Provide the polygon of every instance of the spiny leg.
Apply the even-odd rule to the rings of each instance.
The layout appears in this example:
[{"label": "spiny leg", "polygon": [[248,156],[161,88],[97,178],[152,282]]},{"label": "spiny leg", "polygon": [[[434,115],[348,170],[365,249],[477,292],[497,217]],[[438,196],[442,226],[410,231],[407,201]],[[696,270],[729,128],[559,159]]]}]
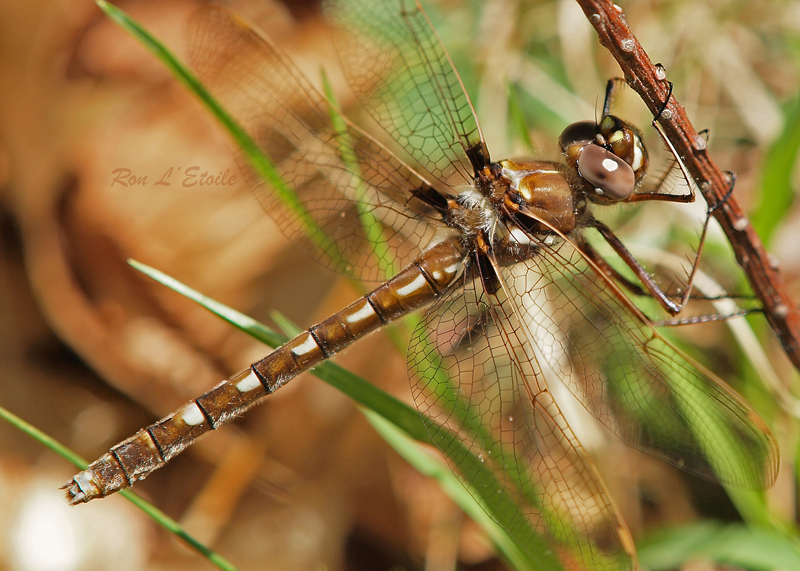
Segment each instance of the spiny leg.
[{"label": "spiny leg", "polygon": [[[706,216],[701,233],[698,247],[679,303],[672,300],[660,287],[652,277],[607,225],[597,220],[592,220],[592,225],[634,273],[644,286],[667,312],[674,316],[678,314],[690,298],[693,284],[697,272],[710,221],[715,210],[722,206],[732,194],[736,176],[731,172],[731,185],[723,200],[707,208]],[[620,276],[604,259],[599,265],[603,271],[612,271],[616,276]],[[587,253],[595,262],[600,257],[596,252],[590,249]],[[624,284],[626,280],[624,278],[620,281]]]}]

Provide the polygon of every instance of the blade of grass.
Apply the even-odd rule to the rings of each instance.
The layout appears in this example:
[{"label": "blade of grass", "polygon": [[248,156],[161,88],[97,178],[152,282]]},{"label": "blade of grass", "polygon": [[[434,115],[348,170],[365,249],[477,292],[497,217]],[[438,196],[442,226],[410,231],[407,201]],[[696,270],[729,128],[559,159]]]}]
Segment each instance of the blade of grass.
[{"label": "blade of grass", "polygon": [[789,212],[795,196],[792,179],[800,146],[800,98],[799,96],[785,116],[784,128],[780,136],[772,145],[768,151],[761,170],[762,176],[759,195],[762,200],[751,217],[753,225],[764,242],[768,245],[777,226]]},{"label": "blade of grass", "polygon": [[[476,497],[484,497],[488,505],[502,505],[503,509],[491,511],[491,517],[506,530],[514,530],[506,533],[509,542],[516,542],[531,561],[529,565],[537,569],[557,571],[563,570],[544,539],[531,528],[527,519],[513,500],[507,494],[490,469],[463,446],[454,434],[449,448],[453,455],[468,458],[460,464],[467,467],[464,475],[466,482],[482,482],[481,487],[474,486]],[[325,361],[311,370],[312,374],[340,390],[355,401],[390,422],[414,440],[431,445],[430,437],[417,411],[384,392],[362,378],[329,361]],[[280,334],[246,316],[203,295],[162,272],[134,260],[128,260],[132,266],[146,275],[201,305],[243,331],[272,347],[276,347],[288,340],[288,336]],[[274,314],[273,319],[290,335],[296,334],[300,329],[279,314]],[[469,501],[461,507],[468,513],[481,508],[471,494],[465,494]],[[432,425],[436,425],[435,421],[427,419]],[[515,556],[507,555],[510,560]]]},{"label": "blade of grass", "polygon": [[531,139],[527,122],[516,86],[511,82],[506,79],[506,86],[508,93],[508,98],[507,103],[511,120],[515,128],[516,133],[527,150],[533,149],[533,144]]},{"label": "blade of grass", "polygon": [[[448,489],[455,481],[464,493],[450,496],[467,514],[483,512],[485,518],[475,521],[482,525],[482,521],[492,522],[485,530],[490,537],[500,529],[500,522],[507,527],[501,531],[506,538],[498,547],[502,549],[511,542],[518,549],[507,557],[512,561],[520,552],[516,541],[533,548],[532,554],[543,554],[534,561],[527,557],[526,568],[535,568],[542,571],[561,569],[560,564],[551,557],[549,546],[530,527],[526,518],[511,499],[500,486],[491,470],[478,458],[467,449],[456,435],[440,426],[435,420],[414,411],[418,422],[423,426],[427,424],[447,440],[440,449],[452,459],[459,458],[464,480],[459,479],[449,468],[445,470],[447,477],[436,469],[434,475],[449,495]],[[404,447],[397,453],[413,457],[412,465],[431,469],[430,458],[421,448]],[[300,332],[299,328],[276,311],[270,315],[284,332],[293,336]],[[383,426],[397,426],[391,415],[383,415],[372,409],[387,423]],[[498,510],[487,507],[502,505],[509,512],[498,515]],[[426,429],[423,444],[432,445],[428,434],[433,431]],[[402,444],[402,440],[392,438],[386,441],[391,445]],[[385,396],[412,412],[411,408],[390,396]],[[356,379],[370,386],[373,390],[384,393],[353,374]],[[352,375],[346,370],[339,368],[345,375]],[[493,520],[488,514],[495,514]],[[496,494],[502,495],[499,500]]]},{"label": "blade of grass", "polygon": [[475,494],[468,491],[446,464],[436,457],[425,453],[420,444],[413,441],[382,417],[367,409],[360,409],[373,427],[392,448],[420,473],[436,480],[444,492],[472,519],[485,531],[497,548],[516,570],[533,570],[542,568],[531,565],[531,560],[498,524],[488,515],[489,511],[485,506],[481,506],[474,500]]},{"label": "blade of grass", "polygon": [[361,223],[384,278],[388,280],[397,273],[398,269],[385,239],[381,224],[368,206],[368,202],[364,199],[368,191],[367,184],[364,180],[353,146],[347,123],[339,111],[337,100],[326,75],[323,70],[321,74],[324,93],[328,101],[329,115],[340,145],[340,157],[353,179],[356,192],[355,201]]},{"label": "blade of grass", "polygon": [[[492,469],[466,447],[460,437],[445,429],[432,418],[417,413],[417,419],[422,419],[422,424],[427,426],[423,443],[431,444],[428,434],[436,433],[439,439],[439,450],[460,468],[463,478],[459,479],[452,471],[448,471],[453,480],[458,481],[462,491],[469,490],[462,498],[470,498],[463,504],[459,503],[462,496],[452,497],[466,513],[471,515],[477,509],[486,512],[495,527],[501,525],[509,540],[528,548],[527,553],[534,557],[532,563],[539,571],[561,569],[560,564],[551,557],[550,548],[536,531],[531,528],[529,521],[498,481]],[[538,490],[529,473],[519,480],[528,483],[519,491],[540,514],[551,532],[562,537],[573,538],[574,529],[560,514],[547,509],[536,497],[543,490]],[[279,313],[273,311],[270,316],[286,334],[293,336],[301,330]],[[504,473],[510,475],[521,468],[513,465],[513,454],[495,454],[504,465]],[[604,569],[617,568],[612,560],[599,553],[594,553],[595,562]],[[484,529],[490,537],[496,529],[491,526]],[[359,381],[367,384],[373,390],[383,393],[364,380],[356,377]],[[317,375],[315,368],[311,373],[326,381],[325,374]],[[391,416],[382,415],[386,420],[395,424]],[[444,488],[450,484],[450,479],[441,482]],[[513,554],[506,554],[510,561],[515,561]],[[345,370],[338,368],[345,375],[352,375]],[[410,411],[410,407],[396,401]],[[486,448],[490,452],[498,448]]]},{"label": "blade of grass", "polygon": [[[129,490],[124,490],[119,493],[144,512],[157,523],[178,537],[220,569],[227,571],[236,571],[236,567],[214,551],[193,537],[175,521],[147,501]],[[85,470],[89,464],[83,458],[59,442],[11,412],[0,406],[0,418],[8,422],[13,426],[64,458],[80,470]]]},{"label": "blade of grass", "polygon": [[800,569],[800,548],[796,542],[770,530],[754,528],[739,524],[726,524],[709,521],[704,521],[657,532],[646,537],[637,544],[642,567],[655,571],[683,568],[684,564],[692,560],[703,560],[725,565],[757,571],[771,571],[779,569]]}]

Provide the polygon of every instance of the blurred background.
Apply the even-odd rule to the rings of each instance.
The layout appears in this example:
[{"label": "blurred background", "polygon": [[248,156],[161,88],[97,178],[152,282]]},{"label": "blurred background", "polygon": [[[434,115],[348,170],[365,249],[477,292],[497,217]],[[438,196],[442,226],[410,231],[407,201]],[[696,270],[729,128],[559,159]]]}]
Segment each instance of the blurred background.
[{"label": "blurred background", "polygon": [[[265,354],[265,349],[187,300],[139,275],[124,262],[130,256],[164,271],[205,294],[263,321],[276,308],[304,328],[354,300],[356,289],[312,261],[281,234],[248,192],[225,134],[164,67],[87,0],[0,2],[0,404],[92,460],[116,443]],[[306,374],[232,426],[207,438],[135,489],[242,569],[502,569],[488,539],[431,483],[389,450],[347,398]],[[799,125],[800,2],[655,0],[623,3],[628,23],[653,60],[663,64],[697,129],[709,128],[711,153],[721,167],[738,172],[736,195],[763,234],[792,291],[798,293],[800,209],[793,205]],[[761,318],[754,316],[749,342],[733,335],[724,322],[680,329],[686,348],[746,396],[773,427],[782,449],[782,469],[776,486],[763,494],[728,493],[608,439],[591,450],[640,547],[643,565],[655,569],[737,569],[741,558],[721,565],[664,536],[665,530],[707,538],[706,547],[723,545],[724,529],[713,523],[758,522],[770,541],[746,545],[755,552],[795,550],[797,407],[792,395],[797,378]],[[423,3],[472,96],[493,157],[556,154],[556,137],[568,123],[598,116],[607,79],[620,74],[574,1],[432,0]],[[57,489],[76,469],[13,427],[0,422],[0,570],[209,569],[210,565],[118,496],[70,509]],[[331,77],[345,109],[352,106],[315,1],[240,0],[228,4],[258,24],[317,84],[321,65]],[[678,252],[696,237],[704,205],[660,206],[624,212],[619,231],[635,253]],[[409,403],[405,358],[379,333],[336,360]],[[189,0],[153,2],[131,0],[118,4],[182,57],[184,20],[200,3]],[[729,290],[746,291],[746,283],[719,231],[712,229],[702,269]],[[186,188],[179,183],[192,166],[197,174],[236,176],[236,183]],[[620,114],[644,127],[651,118],[631,91]]]}]

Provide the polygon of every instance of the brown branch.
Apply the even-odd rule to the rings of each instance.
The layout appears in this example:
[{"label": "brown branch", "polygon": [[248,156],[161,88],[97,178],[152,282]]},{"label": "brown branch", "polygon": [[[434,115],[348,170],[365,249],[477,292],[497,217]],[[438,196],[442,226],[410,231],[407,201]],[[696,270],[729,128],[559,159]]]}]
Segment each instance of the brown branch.
[{"label": "brown branch", "polygon": [[[762,303],[768,321],[795,367],[800,369],[800,312],[788,295],[776,264],[767,251],[733,194],[727,201],[714,211],[714,217],[718,220],[734,250],[737,260],[745,272],[756,295]],[[626,81],[640,96],[655,116],[661,108],[670,89],[663,68],[654,65],[628,26],[621,8],[606,0],[577,0],[598,35],[600,42],[615,58],[623,71]],[[710,205],[718,204],[728,192],[730,181],[711,158],[708,152],[705,139],[699,135],[690,122],[683,108],[673,96],[659,120],[661,127],[690,172]]]}]

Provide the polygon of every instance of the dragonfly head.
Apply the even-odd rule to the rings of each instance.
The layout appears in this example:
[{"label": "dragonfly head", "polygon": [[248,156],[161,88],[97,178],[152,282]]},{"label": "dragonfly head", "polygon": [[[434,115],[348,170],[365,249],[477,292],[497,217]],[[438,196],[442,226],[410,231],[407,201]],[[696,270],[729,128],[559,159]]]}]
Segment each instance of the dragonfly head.
[{"label": "dragonfly head", "polygon": [[605,115],[599,123],[589,121],[577,122],[570,125],[563,131],[559,139],[559,143],[569,165],[576,169],[579,175],[591,188],[587,193],[588,198],[596,203],[607,204],[625,201],[640,184],[646,175],[649,164],[649,159],[640,134],[632,125],[613,115]]}]

